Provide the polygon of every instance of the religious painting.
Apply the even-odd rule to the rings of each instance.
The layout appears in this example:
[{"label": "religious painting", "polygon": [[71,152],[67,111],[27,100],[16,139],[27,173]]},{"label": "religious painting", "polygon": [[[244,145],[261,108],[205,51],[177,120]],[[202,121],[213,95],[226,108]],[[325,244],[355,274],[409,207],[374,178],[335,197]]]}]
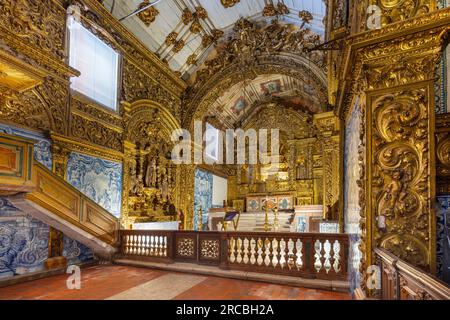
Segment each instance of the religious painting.
[{"label": "religious painting", "polygon": [[236,101],[231,109],[234,114],[238,115],[242,113],[244,109],[248,106],[248,102],[246,101],[244,97],[241,96],[240,98],[236,100]]},{"label": "religious painting", "polygon": [[281,92],[281,81],[279,80],[273,80],[275,81],[271,81],[263,83],[259,86],[261,86],[261,90],[264,94],[269,95],[277,94],[277,93]]},{"label": "religious painting", "polygon": [[247,200],[247,212],[252,212],[259,211],[261,210],[260,199],[257,197],[248,197]]}]

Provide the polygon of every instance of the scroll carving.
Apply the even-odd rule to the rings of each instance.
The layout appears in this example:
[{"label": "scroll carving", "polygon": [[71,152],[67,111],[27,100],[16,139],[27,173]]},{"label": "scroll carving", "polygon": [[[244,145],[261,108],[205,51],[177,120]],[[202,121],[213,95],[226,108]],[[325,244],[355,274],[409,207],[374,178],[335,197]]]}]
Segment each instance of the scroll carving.
[{"label": "scroll carving", "polygon": [[73,114],[72,116],[71,129],[72,136],[83,141],[87,140],[88,142],[99,145],[119,151],[122,151],[123,147],[123,142],[122,133],[102,125],[95,121],[91,121],[77,115]]},{"label": "scroll carving", "polygon": [[25,41],[50,54],[55,55],[59,58],[64,58],[65,11],[63,7],[58,5],[53,1],[46,1],[45,4],[39,0],[5,0],[0,2],[0,14],[2,18],[0,21],[0,26],[4,27],[18,36]]},{"label": "scroll carving", "polygon": [[40,85],[34,89],[20,94],[10,90],[5,89],[1,89],[0,96],[0,118],[10,122],[16,123],[36,129],[41,130],[51,130],[60,133],[66,133],[66,98],[68,94],[68,88],[62,83],[48,79],[44,84]]},{"label": "scroll carving", "polygon": [[378,97],[372,104],[373,120],[372,149],[372,160],[374,164],[372,172],[372,196],[375,203],[375,209],[374,223],[378,226],[375,238],[380,246],[392,252],[399,257],[417,266],[428,268],[430,263],[429,258],[430,196],[428,182],[429,160],[428,123],[428,90],[424,89],[403,91]]}]

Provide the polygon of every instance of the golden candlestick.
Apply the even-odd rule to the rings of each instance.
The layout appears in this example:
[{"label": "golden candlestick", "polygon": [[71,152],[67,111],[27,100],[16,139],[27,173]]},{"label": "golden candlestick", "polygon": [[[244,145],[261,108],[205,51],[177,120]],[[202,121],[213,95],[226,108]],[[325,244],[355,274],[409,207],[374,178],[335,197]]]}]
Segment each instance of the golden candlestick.
[{"label": "golden candlestick", "polygon": [[203,222],[202,220],[203,216],[202,207],[200,207],[198,213],[198,231],[202,231],[203,227]]},{"label": "golden candlestick", "polygon": [[273,230],[276,231],[279,229],[279,224],[278,211],[278,207],[275,207],[274,210],[274,217]]},{"label": "golden candlestick", "polygon": [[270,231],[270,228],[268,216],[268,201],[266,201],[265,210],[265,214],[264,231],[266,232]]}]

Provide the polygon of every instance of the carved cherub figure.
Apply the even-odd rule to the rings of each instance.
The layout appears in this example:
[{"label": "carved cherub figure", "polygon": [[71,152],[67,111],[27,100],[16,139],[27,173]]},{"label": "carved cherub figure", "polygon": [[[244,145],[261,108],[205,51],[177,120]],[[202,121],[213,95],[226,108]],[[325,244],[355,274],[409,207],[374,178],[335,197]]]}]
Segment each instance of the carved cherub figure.
[{"label": "carved cherub figure", "polygon": [[[387,213],[395,213],[403,211],[404,205],[402,204],[404,200],[407,195],[404,189],[403,177],[404,175],[402,170],[398,169],[393,172],[391,182],[386,186],[385,203]],[[389,215],[391,214],[386,214]]]}]

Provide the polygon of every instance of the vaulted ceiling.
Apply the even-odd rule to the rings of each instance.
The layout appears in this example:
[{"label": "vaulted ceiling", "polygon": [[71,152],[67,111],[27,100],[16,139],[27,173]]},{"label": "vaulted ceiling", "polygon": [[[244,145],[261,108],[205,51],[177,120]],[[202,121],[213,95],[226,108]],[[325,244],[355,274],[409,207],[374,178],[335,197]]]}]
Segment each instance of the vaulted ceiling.
[{"label": "vaulted ceiling", "polygon": [[268,75],[260,75],[254,79],[241,82],[233,86],[222,95],[211,105],[210,112],[210,116],[214,116],[222,123],[230,127],[239,126],[249,118],[259,111],[259,109],[267,103],[274,102],[303,111],[310,113],[315,113],[325,111],[320,109],[321,101],[320,97],[322,93],[318,92],[316,88],[307,82],[285,75],[277,74],[270,74]]},{"label": "vaulted ceiling", "polygon": [[[278,19],[284,22],[300,25],[299,11],[309,11],[314,16],[308,27],[317,34],[323,35],[324,31],[323,21],[327,7],[322,0],[158,0],[153,0],[156,4],[151,8],[143,11],[139,14],[123,19],[122,23],[142,41],[149,49],[157,54],[162,60],[167,62],[171,69],[181,74],[186,80],[196,70],[207,57],[214,45],[226,39],[236,21],[242,17],[247,18],[253,21]],[[104,0],[103,4],[116,18],[120,19],[149,3],[149,0]]]}]

